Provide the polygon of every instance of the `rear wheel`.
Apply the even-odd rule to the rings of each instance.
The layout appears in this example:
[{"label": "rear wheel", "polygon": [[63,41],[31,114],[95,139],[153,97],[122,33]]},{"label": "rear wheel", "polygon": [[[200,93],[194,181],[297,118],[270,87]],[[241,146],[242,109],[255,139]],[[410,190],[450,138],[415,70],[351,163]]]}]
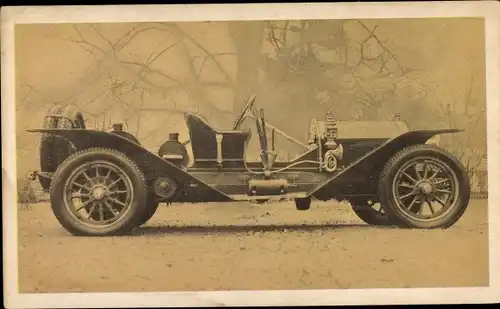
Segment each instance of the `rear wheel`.
[{"label": "rear wheel", "polygon": [[350,203],[352,208],[355,213],[361,220],[370,225],[386,226],[394,224],[380,203],[376,203],[373,201],[365,199],[354,199],[350,201]]},{"label": "rear wheel", "polygon": [[470,189],[468,175],[460,162],[445,150],[433,145],[414,145],[406,148],[398,152],[385,166],[380,176],[379,187],[379,197],[386,210],[397,224],[403,227],[414,228],[446,228],[451,226],[459,220],[467,208],[470,196]]},{"label": "rear wheel", "polygon": [[64,228],[74,235],[87,236],[107,236],[127,233],[137,226],[137,223],[146,210],[148,195],[146,183],[143,173],[133,161],[120,152],[111,149],[99,148],[91,148],[76,153],[67,158],[59,167],[54,174],[51,185],[50,194],[52,209],[57,219]]}]

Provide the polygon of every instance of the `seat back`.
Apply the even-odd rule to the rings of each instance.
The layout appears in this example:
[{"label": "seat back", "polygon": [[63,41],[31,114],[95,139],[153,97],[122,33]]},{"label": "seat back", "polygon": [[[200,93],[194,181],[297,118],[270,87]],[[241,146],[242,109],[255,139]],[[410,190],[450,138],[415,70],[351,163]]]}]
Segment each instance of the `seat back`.
[{"label": "seat back", "polygon": [[[244,153],[244,147],[246,142],[250,137],[250,131],[226,131],[215,128],[199,115],[192,113],[186,113],[185,116],[186,122],[189,132],[192,150],[195,163],[205,161],[211,161],[221,163],[225,161],[243,161]],[[220,146],[218,141],[218,140],[220,140]]]}]

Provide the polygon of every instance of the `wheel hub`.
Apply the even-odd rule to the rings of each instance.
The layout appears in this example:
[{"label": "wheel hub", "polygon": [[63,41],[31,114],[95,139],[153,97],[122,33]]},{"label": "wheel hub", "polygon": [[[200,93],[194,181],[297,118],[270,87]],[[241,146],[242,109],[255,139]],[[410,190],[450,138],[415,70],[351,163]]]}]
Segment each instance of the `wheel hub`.
[{"label": "wheel hub", "polygon": [[92,196],[94,200],[101,200],[105,197],[106,193],[106,189],[104,187],[100,186],[96,186],[92,191]]},{"label": "wheel hub", "polygon": [[168,177],[159,177],[155,182],[155,193],[159,196],[166,199],[170,198],[176,193],[177,189],[175,182],[170,178]]},{"label": "wheel hub", "polygon": [[433,186],[430,182],[426,181],[422,181],[418,186],[418,187],[423,194],[427,195],[433,192]]}]

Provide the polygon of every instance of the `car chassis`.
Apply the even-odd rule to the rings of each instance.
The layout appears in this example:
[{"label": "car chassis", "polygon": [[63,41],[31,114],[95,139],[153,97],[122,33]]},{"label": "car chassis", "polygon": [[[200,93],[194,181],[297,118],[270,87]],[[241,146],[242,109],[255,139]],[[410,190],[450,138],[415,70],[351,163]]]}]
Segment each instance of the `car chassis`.
[{"label": "car chassis", "polygon": [[[28,131],[42,134],[41,161],[42,169],[32,174],[32,179],[39,178],[41,184],[50,194],[52,210],[62,226],[75,235],[106,236],[126,233],[148,221],[154,214],[160,203],[189,203],[251,201],[261,203],[270,200],[294,200],[297,210],[308,210],[312,200],[347,200],[362,220],[373,225],[395,225],[412,228],[446,228],[452,226],[463,214],[468,204],[470,193],[468,176],[460,162],[444,149],[427,143],[435,135],[460,132],[458,129],[408,130],[400,134],[378,137],[343,137],[331,112],[322,120],[312,120],[307,145],[266,123],[263,109],[256,110],[253,95],[247,102],[230,131],[215,128],[199,115],[186,112],[185,117],[190,139],[182,144],[178,139],[179,133],[170,133],[170,139],[161,146],[156,154],[143,147],[137,138],[123,130],[122,124],[116,124],[112,131],[86,129],[82,115],[67,106],[54,106],[47,115],[44,128]],[[285,162],[276,160],[275,132],[304,147],[305,151],[296,158]],[[252,136],[251,131],[239,129],[246,118],[255,119],[260,145],[260,161],[248,162],[245,157],[248,143]],[[193,164],[188,167],[190,159],[186,147],[187,143],[191,143]],[[377,211],[372,206],[378,202],[382,207]],[[271,129],[271,140],[269,145],[268,129]],[[351,129],[356,130],[356,121]]]}]

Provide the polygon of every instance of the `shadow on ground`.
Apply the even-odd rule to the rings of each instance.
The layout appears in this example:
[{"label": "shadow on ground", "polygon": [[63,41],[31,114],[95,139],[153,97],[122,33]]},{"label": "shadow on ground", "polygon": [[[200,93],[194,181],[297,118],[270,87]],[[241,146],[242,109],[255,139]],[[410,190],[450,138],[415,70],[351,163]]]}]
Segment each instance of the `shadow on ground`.
[{"label": "shadow on ground", "polygon": [[397,229],[397,227],[386,226],[376,227],[363,224],[342,224],[336,225],[314,224],[292,224],[288,225],[248,225],[210,226],[147,226],[136,229],[126,236],[137,236],[157,234],[170,234],[174,233],[179,234],[195,234],[218,233],[246,233],[277,232],[287,232],[291,231],[298,232],[327,231],[334,230],[355,228],[370,229]]}]

